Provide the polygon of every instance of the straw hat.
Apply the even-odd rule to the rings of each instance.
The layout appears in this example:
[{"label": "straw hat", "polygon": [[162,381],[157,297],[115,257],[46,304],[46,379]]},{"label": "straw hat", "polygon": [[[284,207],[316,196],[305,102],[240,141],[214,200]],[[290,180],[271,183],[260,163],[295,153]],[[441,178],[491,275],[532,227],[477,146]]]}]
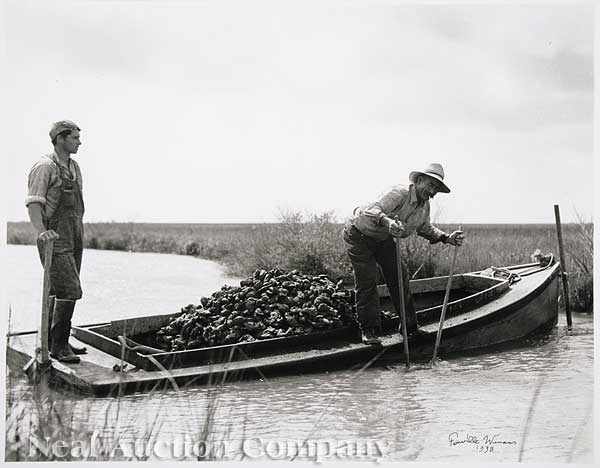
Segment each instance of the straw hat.
[{"label": "straw hat", "polygon": [[424,171],[412,171],[409,175],[409,180],[414,183],[417,176],[420,175],[424,175],[432,178],[436,180],[440,187],[440,191],[444,193],[450,193],[450,190],[443,180],[444,178],[444,171],[442,166],[438,163],[430,163]]}]

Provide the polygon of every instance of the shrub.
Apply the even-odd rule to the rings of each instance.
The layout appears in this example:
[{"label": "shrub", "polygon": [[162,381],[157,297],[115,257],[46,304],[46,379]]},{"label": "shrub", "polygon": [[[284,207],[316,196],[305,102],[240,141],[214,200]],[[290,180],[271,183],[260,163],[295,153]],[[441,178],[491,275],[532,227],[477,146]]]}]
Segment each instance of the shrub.
[{"label": "shrub", "polygon": [[[279,222],[271,224],[200,224],[92,223],[86,224],[86,247],[91,248],[145,252],[156,252],[191,255],[217,261],[225,266],[230,275],[249,276],[255,269],[270,269],[278,266],[285,269],[297,269],[306,274],[326,274],[335,280],[342,279],[347,283],[352,283],[353,274],[341,235],[343,226],[332,213],[311,214],[289,211],[279,213]],[[463,226],[467,238],[457,257],[456,273],[480,270],[492,266],[502,266],[529,262],[531,254],[538,248],[544,253],[552,252],[558,257],[556,234],[554,224],[508,225],[482,225],[472,224]],[[575,310],[591,311],[593,300],[593,224],[582,222],[562,225],[569,279],[571,307]],[[446,275],[450,268],[453,247],[441,244],[431,245],[421,237],[411,236],[401,242],[402,253],[408,262],[409,275],[419,278]],[[34,244],[35,234],[29,223],[8,223],[8,243],[13,244]],[[441,225],[449,233],[458,226]]]}]

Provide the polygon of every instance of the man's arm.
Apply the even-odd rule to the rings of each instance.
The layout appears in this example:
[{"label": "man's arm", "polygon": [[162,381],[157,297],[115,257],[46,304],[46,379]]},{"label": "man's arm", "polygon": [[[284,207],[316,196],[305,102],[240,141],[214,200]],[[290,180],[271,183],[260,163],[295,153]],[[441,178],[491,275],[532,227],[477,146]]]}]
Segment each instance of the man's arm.
[{"label": "man's arm", "polygon": [[51,239],[56,239],[60,236],[54,231],[47,231],[43,221],[43,208],[46,203],[46,196],[52,173],[51,167],[47,164],[40,163],[34,166],[30,172],[28,179],[28,188],[25,203],[27,207],[30,220],[38,235],[38,239],[45,241]]},{"label": "man's arm", "polygon": [[43,220],[42,211],[42,204],[38,202],[34,202],[27,205],[30,220],[36,231],[40,240],[45,241],[51,239],[59,239],[59,234],[52,230],[46,230]]},{"label": "man's arm", "polygon": [[432,225],[427,217],[426,221],[417,229],[417,233],[421,236],[429,240],[431,244],[434,244],[440,242],[457,246],[461,246],[464,239],[463,230],[458,230],[449,234]]},{"label": "man's arm", "polygon": [[384,226],[389,229],[391,234],[397,236],[401,235],[403,228],[401,223],[390,218],[387,214],[403,204],[408,194],[397,188],[394,188],[388,192],[362,212],[367,216],[373,219],[376,224]]},{"label": "man's arm", "polygon": [[422,237],[430,241],[431,244],[442,242],[446,243],[449,237],[449,235],[435,226],[434,226],[427,220],[417,229],[417,233]]},{"label": "man's arm", "polygon": [[31,223],[35,228],[38,235],[45,231],[46,231],[43,221],[42,210],[42,204],[38,202],[33,202],[35,203],[31,203],[27,206],[29,217]]}]

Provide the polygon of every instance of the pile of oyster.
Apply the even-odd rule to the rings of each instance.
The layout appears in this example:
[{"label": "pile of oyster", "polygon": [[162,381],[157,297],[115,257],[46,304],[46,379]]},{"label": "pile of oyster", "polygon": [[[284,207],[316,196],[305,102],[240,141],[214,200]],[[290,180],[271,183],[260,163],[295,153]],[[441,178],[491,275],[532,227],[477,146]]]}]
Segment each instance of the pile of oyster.
[{"label": "pile of oyster", "polygon": [[224,286],[210,297],[202,297],[198,305],[191,304],[183,308],[181,314],[157,332],[157,345],[166,350],[174,351],[242,342],[247,342],[276,337],[305,334],[315,331],[336,328],[354,323],[350,292],[344,289],[341,280],[336,284],[325,275],[309,276],[294,270],[287,272],[277,268],[269,271],[257,269],[251,277],[241,281],[239,287]]}]

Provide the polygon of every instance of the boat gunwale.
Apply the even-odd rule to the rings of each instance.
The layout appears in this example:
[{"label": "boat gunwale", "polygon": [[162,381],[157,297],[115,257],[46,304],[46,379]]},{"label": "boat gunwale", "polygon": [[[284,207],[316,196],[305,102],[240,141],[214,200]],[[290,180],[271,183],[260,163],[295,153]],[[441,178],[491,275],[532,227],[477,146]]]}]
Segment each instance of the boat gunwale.
[{"label": "boat gunwale", "polygon": [[[521,313],[527,305],[545,294],[553,301],[559,290],[550,289],[549,285],[557,281],[559,262],[544,273],[545,277],[533,283],[534,287],[526,287],[522,296],[515,300],[511,300],[499,308],[479,317],[474,317],[464,322],[452,324],[444,328],[444,336],[448,338],[487,325],[488,317],[491,324],[500,317],[505,318]],[[62,365],[52,360],[52,371],[56,373],[55,377],[78,390],[88,390],[95,394],[103,394],[122,384],[126,388],[141,392],[144,385],[167,379],[162,371],[155,370],[149,371],[140,369],[141,373],[136,377],[137,372],[133,374],[125,374],[128,378],[118,382],[109,378],[93,380],[78,378],[77,365]],[[308,363],[315,362],[340,363],[339,358],[343,360],[352,356],[374,354],[376,349],[359,343],[347,350],[339,348],[332,350],[333,354],[325,353],[320,356],[308,356],[287,360],[283,355],[271,362],[263,363],[258,367],[266,372],[271,369],[299,366],[306,368]],[[176,374],[172,377],[178,382],[199,382],[207,376],[199,369],[207,366],[195,366],[176,369],[172,369]],[[492,347],[529,336],[539,329],[546,329],[558,316],[558,306],[555,311],[544,314],[544,322],[534,329],[528,330],[527,334],[518,338],[510,337],[504,341],[490,344]],[[233,363],[214,363],[211,372],[212,376],[234,371],[228,367]],[[402,339],[396,335],[386,347],[401,350]],[[9,346],[9,351],[21,360],[29,358],[27,354]],[[257,360],[251,359],[242,370],[256,368]],[[468,352],[474,352],[485,349],[486,344]],[[435,333],[428,332],[430,338],[434,337]],[[388,334],[387,343],[392,338]],[[422,343],[427,343],[427,336]],[[504,296],[501,300],[505,300],[508,296]],[[518,283],[514,289],[518,290]]]},{"label": "boat gunwale", "polygon": [[[312,362],[318,362],[324,359],[329,362],[336,358],[347,359],[351,355],[375,355],[378,349],[358,342],[353,348],[346,350],[337,347],[324,355],[316,356],[310,355],[288,359],[274,360],[266,365],[264,364],[257,366],[261,369],[274,369],[299,365],[304,366]],[[552,269],[544,280],[537,286],[515,302],[511,302],[497,311],[507,317],[507,313],[512,314],[518,314],[524,306],[538,298],[547,290],[548,284],[552,282],[556,276],[557,269]],[[177,381],[185,382],[198,379],[206,378],[208,374],[198,373],[199,368],[207,368],[207,364],[191,367],[184,367],[171,370],[177,373],[171,376]],[[233,362],[214,363],[210,368],[210,375],[218,376],[239,370],[247,370],[257,367],[256,362],[266,357],[248,360],[248,365],[236,370]],[[488,317],[491,313],[481,317],[475,318],[463,323],[444,329],[444,336],[449,337],[454,336],[454,333],[446,333],[446,331],[453,331],[459,328],[479,328],[482,324],[480,319]],[[150,383],[160,379],[158,375],[162,371],[155,370],[147,372],[141,381],[123,382],[129,385],[138,385],[145,382]],[[384,344],[384,349],[391,352],[395,350],[399,351],[402,344],[402,336],[397,336],[398,341]],[[504,342],[495,343],[471,350],[471,352],[522,339],[522,338],[512,338]],[[526,334],[529,336],[538,330],[545,329],[550,321],[546,321]],[[110,388],[111,381],[98,382],[98,388]],[[385,335],[384,342],[396,337]],[[470,327],[476,322],[478,327]]]},{"label": "boat gunwale", "polygon": [[[326,329],[307,334],[274,337],[247,342],[224,344],[210,347],[196,348],[174,351],[165,351],[157,353],[140,353],[134,350],[126,349],[125,361],[147,371],[156,370],[157,366],[153,361],[158,360],[161,365],[167,365],[171,366],[177,363],[176,368],[190,367],[189,361],[194,360],[204,359],[206,364],[212,363],[213,354],[241,351],[244,356],[237,356],[243,360],[250,360],[254,358],[246,355],[254,348],[258,351],[266,352],[280,344],[289,346],[306,345],[313,343],[322,343],[334,339],[349,339],[355,334],[358,341],[358,328],[356,324],[351,324],[331,329]],[[449,303],[450,311],[461,304],[470,304],[474,302],[478,306],[494,301],[505,291],[510,287],[507,280],[486,276],[471,272],[456,275],[461,278],[475,278],[489,282],[492,286],[465,297],[456,300]],[[121,345],[117,340],[85,326],[74,327],[74,336],[85,343],[92,345],[104,352],[116,358],[121,358]],[[438,276],[430,278],[411,280],[424,284],[434,279],[436,283],[445,284],[448,276]],[[417,316],[441,310],[441,304],[429,308],[416,311]],[[128,320],[139,320],[145,317],[133,317],[109,322],[108,325],[116,324],[126,326]],[[170,314],[162,314],[153,317],[175,317],[185,312]],[[477,304],[477,298],[481,298],[490,295],[482,304]],[[390,324],[397,326],[398,318],[391,318]],[[423,293],[443,290],[438,288],[419,292]],[[85,337],[91,337],[94,342],[89,342]],[[96,324],[96,327],[103,327],[107,324]],[[387,296],[379,294],[382,298]],[[456,286],[461,286],[457,281]],[[385,291],[385,285],[381,285]],[[101,342],[105,341],[105,347]]]},{"label": "boat gunwale", "polygon": [[[464,303],[470,304],[472,302],[478,297],[482,297],[495,291],[495,294],[488,298],[486,304],[498,298],[499,296],[510,288],[510,284],[508,280],[499,280],[499,282],[488,288],[477,292],[471,295],[447,303],[447,317],[450,317],[449,312],[459,304]],[[429,308],[417,310],[417,315],[439,311],[441,312],[444,304],[439,304]],[[495,279],[497,278],[491,278],[479,275],[475,273],[465,273],[460,276],[464,277],[467,276],[479,278],[484,278]],[[447,276],[443,278],[448,278]]]},{"label": "boat gunwale", "polygon": [[[537,286],[529,290],[519,299],[509,302],[501,307],[478,317],[469,318],[461,323],[453,324],[451,320],[444,324],[443,332],[446,337],[456,336],[461,334],[466,330],[470,331],[494,322],[501,316],[506,316],[509,314],[517,313],[525,306],[534,300],[546,291],[550,283],[557,277],[560,265],[558,261],[552,266],[547,268],[548,272],[546,278]],[[535,273],[541,273],[545,269]]]},{"label": "boat gunwale", "polygon": [[[73,337],[84,343],[94,347],[99,350],[117,359],[121,359],[123,356],[123,360],[140,368],[147,369],[144,360],[139,359],[142,355],[136,351],[133,351],[122,347],[118,341],[92,330],[100,325],[96,324],[88,328],[84,328],[84,326],[73,326]],[[112,347],[119,350],[119,355],[116,355],[105,347]],[[94,342],[82,340],[83,336],[92,337]],[[97,343],[102,341],[102,344]]]}]

